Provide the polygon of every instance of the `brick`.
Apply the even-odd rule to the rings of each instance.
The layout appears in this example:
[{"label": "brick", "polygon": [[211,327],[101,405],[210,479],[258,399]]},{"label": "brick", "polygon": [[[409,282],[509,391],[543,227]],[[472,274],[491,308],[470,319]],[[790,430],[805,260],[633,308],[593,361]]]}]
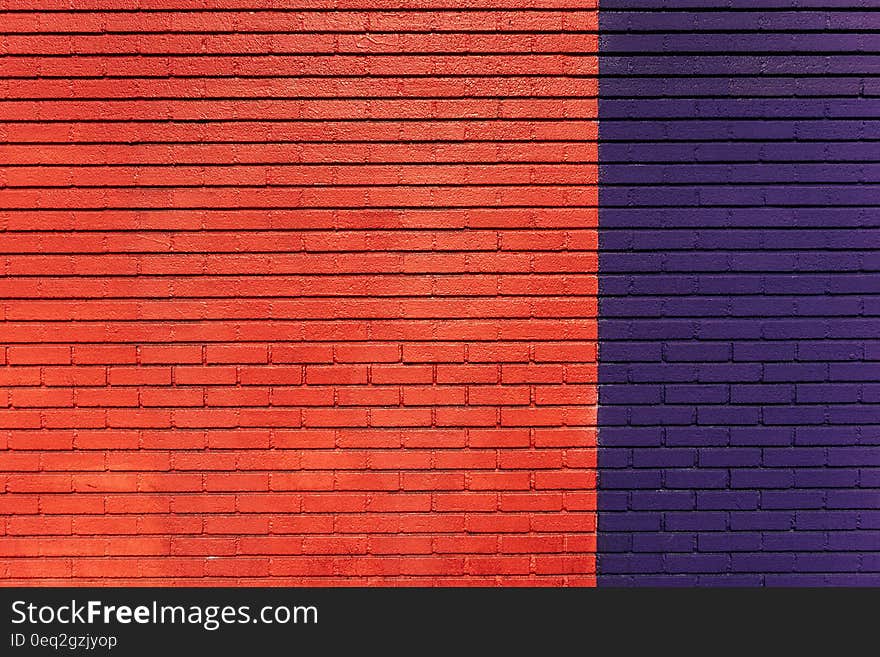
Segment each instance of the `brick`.
[{"label": "brick", "polygon": [[106,368],[86,366],[86,367],[75,366],[73,367],[46,367],[42,368],[42,383],[47,386],[104,386],[107,380]]},{"label": "brick", "polygon": [[530,573],[530,557],[508,556],[494,556],[492,557],[472,557],[468,559],[466,570],[469,574],[476,575],[526,575]]},{"label": "brick", "polygon": [[6,490],[10,493],[28,493],[69,492],[73,490],[72,485],[72,477],[68,474],[41,474],[11,475],[6,478]]},{"label": "brick", "polygon": [[205,352],[205,362],[209,364],[238,363],[264,363],[268,362],[268,348],[264,345],[207,345]]},{"label": "brick", "polygon": [[114,428],[136,428],[140,429],[165,428],[172,426],[172,413],[167,410],[111,410],[107,411],[107,426]]},{"label": "brick", "polygon": [[492,493],[438,493],[433,496],[433,509],[440,512],[455,511],[495,511],[498,507],[497,495]]},{"label": "brick", "polygon": [[[75,391],[76,405],[82,407],[137,407],[142,397],[148,402],[152,400],[151,391],[146,389],[142,392],[135,388],[118,389],[99,388],[95,389],[80,389]],[[145,403],[144,406],[161,406],[166,404],[153,404]],[[160,394],[166,391],[154,391]]]},{"label": "brick", "polygon": [[465,407],[439,407],[434,411],[437,426],[461,426],[470,427],[493,426],[497,423],[497,412],[495,408]]},{"label": "brick", "polygon": [[[595,3],[537,11],[524,0],[478,1],[473,11],[385,11],[382,6],[299,12],[294,31],[282,12],[208,8],[156,13],[152,27],[111,5],[52,13],[52,30],[29,8],[5,16],[10,72],[6,84],[2,231],[4,327],[0,356],[0,487],[6,494],[0,569],[10,585],[94,586],[595,585],[596,454],[599,134],[598,13]],[[713,385],[752,412],[785,423],[793,406],[821,391],[804,387],[769,410],[752,386],[785,388],[778,365],[797,358],[800,386],[814,385],[824,358],[835,359],[832,378],[848,379],[850,405],[872,400],[869,376],[847,367],[870,353],[851,335],[840,352],[768,325],[749,342],[780,342],[778,352],[742,350],[713,326],[694,326],[658,348],[648,364],[678,363],[681,386]],[[764,245],[733,229],[728,246],[711,227],[652,231],[664,247],[665,274],[676,277],[685,245],[707,245],[731,269],[708,280],[670,283],[675,289],[717,297],[715,286]],[[758,285],[731,296],[727,309],[746,319],[775,308],[756,297],[766,289],[790,317],[830,316],[816,298],[792,302],[789,281],[755,269]],[[645,391],[711,423],[723,413],[716,397],[689,398],[660,384]],[[857,514],[843,476],[870,490],[874,470],[840,462],[834,505]],[[619,231],[609,257],[646,250],[645,233]],[[801,453],[761,452],[758,469],[796,469]],[[676,432],[682,409],[665,413],[657,444],[697,438]],[[838,297],[833,311],[874,315],[871,303],[855,307],[849,291],[826,282]],[[739,472],[747,464],[709,465],[717,456],[690,445],[690,465]],[[646,310],[691,318],[690,300],[676,296]],[[801,244],[815,253],[849,246],[817,232]],[[801,433],[798,446],[823,452],[834,436]],[[871,290],[870,257],[864,254],[851,285]],[[646,423],[652,412],[635,407],[609,416]],[[763,499],[694,497],[689,501],[714,506]],[[663,464],[642,463],[639,482],[654,482]],[[645,460],[646,445],[632,445],[618,464]],[[621,294],[617,287],[602,299],[613,323]],[[237,77],[221,76],[216,63],[234,54]],[[679,497],[633,497],[642,506],[674,504]],[[836,428],[851,432],[856,417],[832,414]],[[818,172],[791,167],[788,179],[807,182]],[[826,474],[794,479],[816,493]],[[727,447],[733,435],[712,433],[712,447]],[[636,384],[652,370],[637,369],[620,378]],[[274,55],[293,52],[283,77]],[[372,28],[385,36],[367,44],[358,36]],[[672,484],[685,484],[688,464],[679,465]],[[681,205],[679,187],[657,193]],[[708,152],[698,176],[716,173]],[[854,165],[840,163],[830,176],[850,175]],[[638,279],[623,288],[658,285],[666,283]],[[872,231],[853,233],[870,250]],[[795,501],[769,496],[767,505],[793,505]],[[799,266],[818,270],[824,263],[804,258]],[[701,199],[723,190],[700,188]],[[324,78],[302,75],[317,66]]]},{"label": "brick", "polygon": [[121,431],[105,430],[99,431],[77,430],[72,437],[73,444],[79,449],[129,449],[138,447],[140,439],[138,432],[134,431]]},{"label": "brick", "polygon": [[499,551],[499,536],[488,536],[472,535],[470,536],[439,536],[434,539],[434,551],[441,554],[456,554],[493,554]]},{"label": "brick", "polygon": [[463,344],[453,343],[446,344],[442,343],[429,343],[425,344],[404,344],[402,350],[403,362],[408,363],[456,363],[465,361],[465,347]]},{"label": "brick", "polygon": [[430,408],[418,409],[409,409],[377,408],[370,411],[370,425],[376,427],[407,427],[430,426],[432,422],[432,412]]},{"label": "brick", "polygon": [[74,438],[76,434],[74,431],[27,431],[20,430],[11,433],[7,442],[8,448],[12,450],[68,450],[74,446]]},{"label": "brick", "polygon": [[222,366],[210,366],[206,367],[196,366],[180,366],[174,368],[174,382],[180,385],[226,385],[235,384],[237,379],[237,372],[234,367]]},{"label": "brick", "polygon": [[[844,157],[851,149],[842,146],[830,157],[804,135],[856,145],[865,137],[852,125],[841,125],[832,135],[816,130],[831,96],[856,94],[819,85],[803,97],[801,89],[773,87],[780,104],[764,104],[767,88],[756,66],[737,67],[735,94],[716,89],[703,73],[726,85],[734,79],[707,50],[687,56],[688,75],[672,83],[673,63],[712,30],[699,12],[687,12],[696,21],[676,33],[630,2],[607,14],[613,34],[603,46],[612,55],[614,78],[604,89],[616,99],[600,102],[600,119],[608,117],[602,179],[610,184],[600,202],[602,314],[600,337],[599,481],[600,545],[630,554],[600,554],[600,582],[663,583],[774,585],[826,584],[840,573],[849,584],[869,581],[843,546],[869,534],[835,515],[838,507],[854,510],[871,504],[855,482],[852,462],[828,467],[827,460],[859,443],[859,436],[842,425],[863,426],[875,400],[857,396],[859,381],[869,374],[869,334],[859,327],[860,308],[872,302],[857,262],[865,245],[858,236],[863,225],[850,213],[866,200],[852,196],[852,208],[840,209],[836,196],[848,196],[874,180],[847,169],[834,179],[814,174],[831,157]],[[737,25],[737,36],[711,37],[713,52],[735,52],[744,59],[769,46],[780,60],[808,44],[760,34],[756,11],[724,18],[725,30]],[[798,514],[814,514],[830,523],[822,536],[794,525]],[[649,78],[625,77],[634,61],[652,61]],[[779,29],[803,29],[804,15],[775,18]],[[806,68],[794,64],[787,71],[796,87],[805,83]],[[717,93],[713,107],[683,99]],[[566,472],[535,472],[547,485]],[[588,381],[568,365],[565,382]],[[774,163],[766,162],[762,149],[773,140]],[[699,532],[698,547],[711,554],[693,553],[694,537],[683,532]],[[824,52],[833,58],[847,48],[836,43]],[[856,60],[846,72],[856,75],[865,64]],[[856,457],[866,471],[870,462]]]},{"label": "brick", "polygon": [[498,368],[493,365],[439,365],[437,368],[437,382],[446,384],[453,383],[495,383],[499,381],[499,377]]},{"label": "brick", "polygon": [[272,359],[272,363],[331,363],[333,360],[333,349],[332,345],[273,345],[271,349]]},{"label": "brick", "polygon": [[93,453],[80,453],[60,452],[54,451],[43,454],[40,459],[41,470],[48,471],[99,471],[104,470],[106,466],[104,454],[99,452]]},{"label": "brick", "polygon": [[[171,509],[173,513],[232,513],[236,507],[236,496],[229,494],[208,493],[210,494],[176,494],[171,497]],[[188,490],[197,491],[202,487],[194,487],[180,486],[177,488],[169,487],[169,490],[178,491],[184,491]]]},{"label": "brick", "polygon": [[97,492],[101,491],[114,492],[135,492],[138,488],[138,476],[134,474],[116,474],[103,473],[99,474],[73,474],[72,481],[73,490],[77,492]]},{"label": "brick", "polygon": [[244,490],[263,491],[268,490],[269,482],[269,476],[265,474],[220,473],[216,474],[207,474],[205,477],[205,486],[207,491],[237,491]]},{"label": "brick", "polygon": [[50,346],[12,346],[7,349],[7,362],[11,365],[67,365],[71,363],[71,348],[64,346]]},{"label": "brick", "polygon": [[40,385],[41,381],[41,369],[38,367],[16,367],[12,368],[0,368],[0,385],[11,386]]},{"label": "brick", "polygon": [[205,405],[205,391],[200,388],[143,388],[138,391],[138,397],[140,404],[146,407],[197,407]]},{"label": "brick", "polygon": [[371,368],[371,382],[375,384],[428,384],[432,383],[433,377],[433,370],[431,366],[421,365],[404,365],[400,366],[386,365],[376,365]]},{"label": "brick", "polygon": [[108,495],[102,501],[101,509],[106,509],[107,513],[115,514],[126,513],[169,513],[171,508],[171,497],[167,495],[155,495],[139,494],[137,495],[120,495],[116,496]]},{"label": "brick", "polygon": [[[328,390],[326,394],[332,399],[335,395],[336,403],[342,406],[383,406],[396,405],[400,400],[400,393],[398,388],[389,386],[341,386],[332,390]],[[323,405],[328,404],[323,390],[320,399]]]},{"label": "brick", "polygon": [[334,351],[336,361],[342,363],[391,363],[400,361],[400,349],[397,345],[371,344],[344,344],[335,346]]},{"label": "brick", "polygon": [[170,385],[172,380],[172,371],[170,367],[140,367],[136,368],[110,367],[108,374],[109,385]]},{"label": "brick", "polygon": [[78,345],[73,348],[73,362],[79,365],[113,365],[131,363],[137,363],[137,351],[135,347],[128,347],[105,345]]},{"label": "brick", "polygon": [[530,431],[527,429],[470,429],[468,432],[468,445],[472,448],[505,447],[528,447],[531,443]]},{"label": "brick", "polygon": [[420,473],[412,472],[403,474],[402,486],[404,490],[463,490],[465,487],[465,480],[463,474],[451,472],[433,473]]},{"label": "brick", "polygon": [[309,385],[346,384],[366,384],[368,380],[368,371],[366,366],[360,365],[331,365],[327,366],[317,365],[309,365],[306,369],[306,376],[305,380]]},{"label": "brick", "polygon": [[139,359],[142,364],[197,364],[202,362],[202,347],[198,345],[145,345],[139,348]]},{"label": "brick", "polygon": [[302,383],[302,367],[241,367],[238,372],[238,376],[242,385],[297,385]]},{"label": "brick", "polygon": [[526,472],[472,472],[467,477],[467,485],[470,490],[527,490],[530,486],[530,475]]},{"label": "brick", "polygon": [[529,404],[531,397],[531,391],[529,387],[523,386],[469,386],[467,398],[469,404],[476,405],[516,405]]},{"label": "brick", "polygon": [[269,404],[270,392],[268,388],[208,388],[204,394],[206,406],[232,407],[255,406],[266,406]]}]

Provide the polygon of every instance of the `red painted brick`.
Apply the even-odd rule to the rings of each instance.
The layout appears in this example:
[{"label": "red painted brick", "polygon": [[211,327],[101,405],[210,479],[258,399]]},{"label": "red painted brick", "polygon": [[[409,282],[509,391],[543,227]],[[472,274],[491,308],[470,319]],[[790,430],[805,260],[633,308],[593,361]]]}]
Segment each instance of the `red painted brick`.
[{"label": "red painted brick", "polygon": [[7,360],[10,365],[29,365],[33,364],[52,365],[65,365],[71,363],[71,348],[67,346],[12,346],[7,349]]},{"label": "red painted brick", "polygon": [[[563,0],[540,12],[525,0],[480,0],[466,12],[424,4],[403,13],[384,0],[354,11],[300,11],[293,32],[284,12],[166,6],[147,16],[117,1],[55,9],[49,35],[42,6],[29,0],[4,18],[9,69],[4,91],[4,208],[0,245],[3,256],[4,335],[0,355],[0,508],[9,515],[0,540],[0,569],[7,583],[157,585],[595,585],[596,431],[598,69],[595,3]],[[217,56],[236,52],[236,77],[223,76]],[[296,52],[281,69],[270,52]],[[363,40],[370,29],[388,38]]]}]

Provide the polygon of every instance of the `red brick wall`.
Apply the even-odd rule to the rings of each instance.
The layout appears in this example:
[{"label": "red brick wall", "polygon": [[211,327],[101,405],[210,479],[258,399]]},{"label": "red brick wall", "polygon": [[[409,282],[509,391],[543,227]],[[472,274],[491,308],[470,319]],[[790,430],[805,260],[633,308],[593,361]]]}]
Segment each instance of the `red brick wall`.
[{"label": "red brick wall", "polygon": [[498,0],[468,3],[466,12],[443,0],[304,2],[230,1],[8,0],[1,15],[0,190],[0,491],[0,570],[5,584],[435,584],[593,584],[595,537],[597,15],[589,0]]}]

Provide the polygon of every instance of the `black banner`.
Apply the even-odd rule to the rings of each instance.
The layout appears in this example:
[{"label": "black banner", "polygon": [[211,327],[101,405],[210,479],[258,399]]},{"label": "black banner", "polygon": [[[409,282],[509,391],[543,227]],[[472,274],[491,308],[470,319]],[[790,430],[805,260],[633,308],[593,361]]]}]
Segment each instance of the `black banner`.
[{"label": "black banner", "polygon": [[352,651],[369,654],[434,654],[439,650],[460,654],[495,654],[502,649],[539,655],[588,654],[602,646],[616,654],[631,650],[678,646],[701,646],[708,655],[741,642],[765,641],[770,635],[793,640],[819,641],[834,631],[836,645],[872,626],[875,591],[834,589],[814,590],[539,589],[181,588],[0,588],[4,632],[0,655],[63,654],[92,655],[174,655],[207,650],[210,655],[339,654]]}]

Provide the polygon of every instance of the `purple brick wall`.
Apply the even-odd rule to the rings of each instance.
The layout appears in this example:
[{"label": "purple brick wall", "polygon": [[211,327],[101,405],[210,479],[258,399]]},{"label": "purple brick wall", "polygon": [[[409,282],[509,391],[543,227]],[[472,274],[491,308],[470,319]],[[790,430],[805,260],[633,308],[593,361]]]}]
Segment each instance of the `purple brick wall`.
[{"label": "purple brick wall", "polygon": [[880,585],[880,66],[880,2],[848,0],[603,0],[601,7],[600,158],[600,465],[599,570],[601,585]]}]

